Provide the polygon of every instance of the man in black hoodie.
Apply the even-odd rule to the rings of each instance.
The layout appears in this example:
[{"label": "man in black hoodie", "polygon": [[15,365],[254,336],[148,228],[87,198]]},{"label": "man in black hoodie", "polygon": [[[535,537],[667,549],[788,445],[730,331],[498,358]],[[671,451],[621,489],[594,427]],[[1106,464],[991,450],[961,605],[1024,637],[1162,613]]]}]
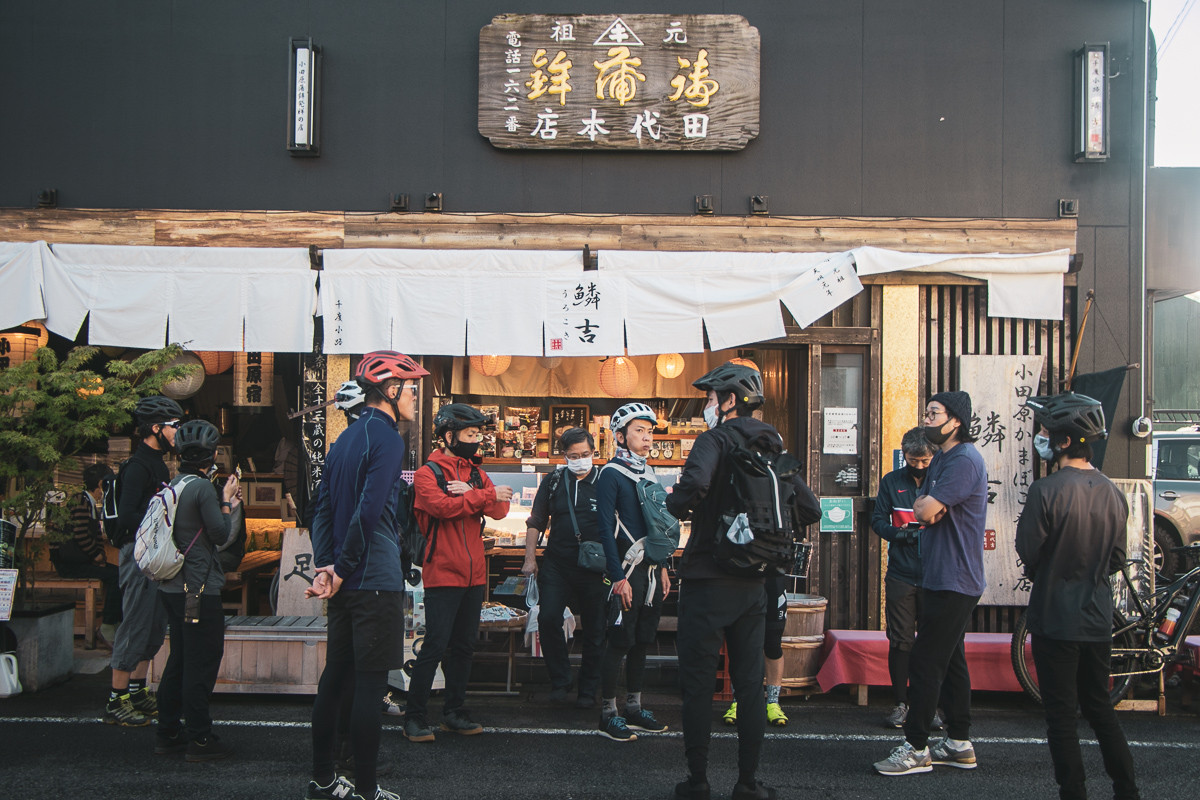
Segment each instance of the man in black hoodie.
[{"label": "man in black hoodie", "polygon": [[[689,778],[675,786],[676,799],[708,800],[710,796],[707,767],[712,711],[712,694],[721,642],[726,642],[735,697],[741,701],[737,719],[739,746],[739,777],[732,794],[733,800],[771,800],[777,793],[756,780],[756,775],[766,724],[766,705],[760,701],[764,674],[764,642],[767,607],[763,576],[747,577],[724,572],[713,556],[719,515],[737,509],[729,486],[729,456],[742,441],[761,452],[782,452],[783,440],[776,429],[750,415],[764,403],[762,375],[750,367],[726,363],[714,369],[693,384],[708,395],[704,416],[710,430],[697,438],[678,482],[666,501],[669,512],[682,519],[692,512],[692,529],[678,574],[681,579],[677,643],[683,708],[683,727]],[[799,527],[820,520],[819,502],[799,476],[792,478],[795,489],[795,522]]]}]

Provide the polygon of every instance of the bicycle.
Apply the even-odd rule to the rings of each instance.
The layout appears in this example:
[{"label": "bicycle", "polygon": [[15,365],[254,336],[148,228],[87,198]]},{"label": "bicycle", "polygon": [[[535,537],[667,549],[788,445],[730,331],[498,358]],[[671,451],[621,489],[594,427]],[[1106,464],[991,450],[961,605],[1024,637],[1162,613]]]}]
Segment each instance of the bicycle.
[{"label": "bicycle", "polygon": [[[1114,611],[1110,693],[1110,699],[1114,706],[1129,692],[1135,676],[1157,674],[1186,657],[1185,641],[1200,608],[1200,564],[1155,591],[1145,600],[1136,592],[1127,566],[1139,562],[1129,562],[1121,572],[1134,607],[1133,615],[1128,619],[1119,611]],[[1041,696],[1031,652],[1025,611],[1021,616],[1013,633],[1010,655],[1015,674],[1026,693],[1040,704]],[[1174,601],[1181,596],[1186,602],[1169,636],[1162,636],[1161,630],[1171,608],[1180,608]],[[1171,551],[1200,557],[1200,541]]]}]

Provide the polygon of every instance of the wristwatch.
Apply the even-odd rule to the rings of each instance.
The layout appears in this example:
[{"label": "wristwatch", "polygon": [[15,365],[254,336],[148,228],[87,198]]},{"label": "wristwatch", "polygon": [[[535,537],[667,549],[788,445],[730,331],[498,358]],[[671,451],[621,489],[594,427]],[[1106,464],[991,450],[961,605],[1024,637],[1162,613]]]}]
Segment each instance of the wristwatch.
[{"label": "wristwatch", "polygon": [[220,505],[223,507],[227,507],[231,509],[232,505],[230,501],[221,501]]}]

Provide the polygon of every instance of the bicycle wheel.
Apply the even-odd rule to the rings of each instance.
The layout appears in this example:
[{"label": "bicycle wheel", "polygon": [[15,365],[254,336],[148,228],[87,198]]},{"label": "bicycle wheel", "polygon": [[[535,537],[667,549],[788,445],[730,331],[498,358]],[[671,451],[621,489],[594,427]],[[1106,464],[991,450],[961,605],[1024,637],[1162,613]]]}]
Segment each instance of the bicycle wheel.
[{"label": "bicycle wheel", "polygon": [[[1032,653],[1031,639],[1028,633],[1027,612],[1021,615],[1014,630],[1010,647],[1010,655],[1015,675],[1025,692],[1039,704],[1042,700]],[[1137,659],[1135,654],[1116,652],[1123,650],[1133,650],[1136,646],[1135,631],[1129,630],[1114,638],[1113,645],[1114,652],[1110,661],[1110,671],[1113,676],[1110,680],[1110,702],[1115,706],[1128,692],[1135,676],[1131,674],[1135,667]],[[1126,622],[1119,612],[1114,611],[1113,627],[1115,631],[1125,627]]]},{"label": "bicycle wheel", "polygon": [[1037,681],[1030,640],[1027,625],[1027,612],[1023,612],[1020,617],[1014,630],[1010,647],[1010,656],[1014,672],[1020,684],[1026,693],[1036,702],[1041,703],[1041,693]]}]

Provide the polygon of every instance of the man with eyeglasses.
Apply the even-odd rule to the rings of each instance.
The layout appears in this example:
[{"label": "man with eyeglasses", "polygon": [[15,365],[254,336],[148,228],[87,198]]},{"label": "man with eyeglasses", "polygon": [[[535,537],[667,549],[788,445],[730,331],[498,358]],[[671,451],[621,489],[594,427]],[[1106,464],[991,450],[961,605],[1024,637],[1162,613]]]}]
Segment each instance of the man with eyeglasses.
[{"label": "man with eyeglasses", "polygon": [[[935,764],[973,770],[977,764],[970,738],[970,679],[965,656],[965,633],[973,612],[986,586],[982,558],[987,506],[987,469],[969,430],[972,418],[971,397],[964,391],[935,393],[925,408],[925,437],[936,450],[913,510],[916,519],[926,526],[921,536],[923,569],[918,634],[911,652],[909,667],[909,712],[904,724],[905,742],[873,767],[881,774],[890,776],[929,772]],[[943,701],[946,737],[929,746],[929,734],[940,696]]]},{"label": "man with eyeglasses", "polygon": [[112,542],[120,550],[119,567],[123,619],[116,632],[111,661],[112,674],[111,689],[103,716],[104,723],[130,727],[146,726],[158,713],[156,699],[144,686],[150,661],[162,646],[167,628],[166,611],[159,601],[157,584],[142,574],[133,556],[135,536],[151,498],[171,478],[163,456],[174,447],[175,434],[184,410],[173,400],[159,395],[141,399],[135,408],[136,433],[141,441],[128,460],[120,466],[116,484],[118,518]]}]

